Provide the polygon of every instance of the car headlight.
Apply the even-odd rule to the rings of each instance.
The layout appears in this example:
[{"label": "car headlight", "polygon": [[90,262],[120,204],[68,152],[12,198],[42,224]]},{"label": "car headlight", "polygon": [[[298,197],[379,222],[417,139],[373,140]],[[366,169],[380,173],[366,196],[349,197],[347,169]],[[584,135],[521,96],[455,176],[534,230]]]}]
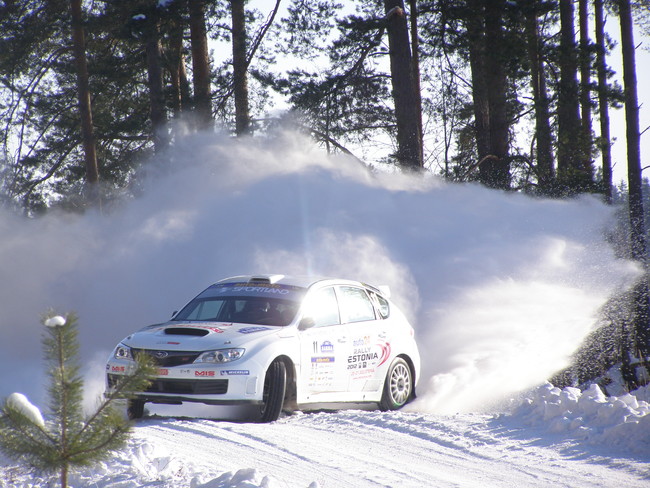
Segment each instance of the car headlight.
[{"label": "car headlight", "polygon": [[115,348],[113,355],[115,359],[121,359],[134,360],[133,354],[131,348],[121,343]]},{"label": "car headlight", "polygon": [[224,349],[211,351],[207,351],[199,355],[199,357],[193,363],[224,363],[234,361],[242,357],[244,353],[245,349],[241,348],[232,348],[228,349]]}]

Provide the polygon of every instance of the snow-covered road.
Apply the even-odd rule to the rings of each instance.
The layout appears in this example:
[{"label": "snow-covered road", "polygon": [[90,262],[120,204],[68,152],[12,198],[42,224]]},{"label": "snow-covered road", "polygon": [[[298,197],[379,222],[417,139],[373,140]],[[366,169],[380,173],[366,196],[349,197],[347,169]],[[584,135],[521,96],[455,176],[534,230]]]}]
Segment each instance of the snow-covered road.
[{"label": "snow-covered road", "polygon": [[448,416],[401,412],[393,413],[343,411],[293,415],[271,425],[230,423],[205,420],[148,419],[138,425],[135,438],[171,452],[195,464],[193,471],[199,466],[210,467],[216,474],[254,466],[261,474],[270,475],[279,487],[307,487],[316,480],[322,488],[406,487],[572,487],[650,486],[650,464],[609,457],[593,446],[589,449],[567,441],[558,443],[532,430],[513,427],[507,418],[473,414]]}]

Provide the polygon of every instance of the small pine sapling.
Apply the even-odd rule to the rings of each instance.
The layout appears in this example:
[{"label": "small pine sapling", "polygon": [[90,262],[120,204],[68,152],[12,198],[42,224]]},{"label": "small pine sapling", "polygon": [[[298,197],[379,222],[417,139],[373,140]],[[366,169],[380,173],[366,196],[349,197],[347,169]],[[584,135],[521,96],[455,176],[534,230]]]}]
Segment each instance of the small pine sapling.
[{"label": "small pine sapling", "polygon": [[130,433],[131,424],[115,406],[116,400],[128,397],[128,392],[141,391],[147,388],[157,368],[144,354],[136,363],[129,375],[125,375],[112,391],[101,398],[95,410],[88,414],[83,413],[83,381],[78,360],[79,348],[76,316],[72,314],[65,317],[49,315],[45,317],[46,333],[42,341],[49,379],[49,414],[44,416],[23,394],[15,393],[6,398],[0,410],[0,450],[10,458],[26,464],[39,472],[59,473],[61,488],[68,488],[68,473],[71,468],[86,466],[108,457],[115,451],[123,447]]}]

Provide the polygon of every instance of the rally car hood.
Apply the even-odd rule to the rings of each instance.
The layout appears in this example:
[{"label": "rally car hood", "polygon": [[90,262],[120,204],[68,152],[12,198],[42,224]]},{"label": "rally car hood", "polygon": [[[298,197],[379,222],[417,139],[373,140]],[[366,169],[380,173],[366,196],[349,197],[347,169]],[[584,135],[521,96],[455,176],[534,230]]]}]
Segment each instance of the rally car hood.
[{"label": "rally car hood", "polygon": [[237,347],[242,344],[276,333],[284,327],[213,322],[183,322],[171,321],[161,324],[157,324],[146,327],[124,339],[124,344],[137,349],[157,349],[187,351],[203,351],[225,347]]}]

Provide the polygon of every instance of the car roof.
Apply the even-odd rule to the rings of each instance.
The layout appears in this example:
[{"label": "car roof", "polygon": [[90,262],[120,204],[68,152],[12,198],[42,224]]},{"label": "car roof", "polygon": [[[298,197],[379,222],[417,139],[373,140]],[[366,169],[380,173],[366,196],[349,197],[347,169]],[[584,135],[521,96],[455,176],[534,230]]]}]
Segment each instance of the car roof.
[{"label": "car roof", "polygon": [[254,283],[281,284],[295,286],[305,288],[309,288],[318,283],[323,285],[346,284],[364,286],[377,292],[389,298],[390,293],[387,287],[376,287],[368,284],[353,280],[336,278],[313,275],[294,275],[272,274],[261,274],[257,275],[240,275],[227,278],[218,281],[217,284],[230,283]]}]

